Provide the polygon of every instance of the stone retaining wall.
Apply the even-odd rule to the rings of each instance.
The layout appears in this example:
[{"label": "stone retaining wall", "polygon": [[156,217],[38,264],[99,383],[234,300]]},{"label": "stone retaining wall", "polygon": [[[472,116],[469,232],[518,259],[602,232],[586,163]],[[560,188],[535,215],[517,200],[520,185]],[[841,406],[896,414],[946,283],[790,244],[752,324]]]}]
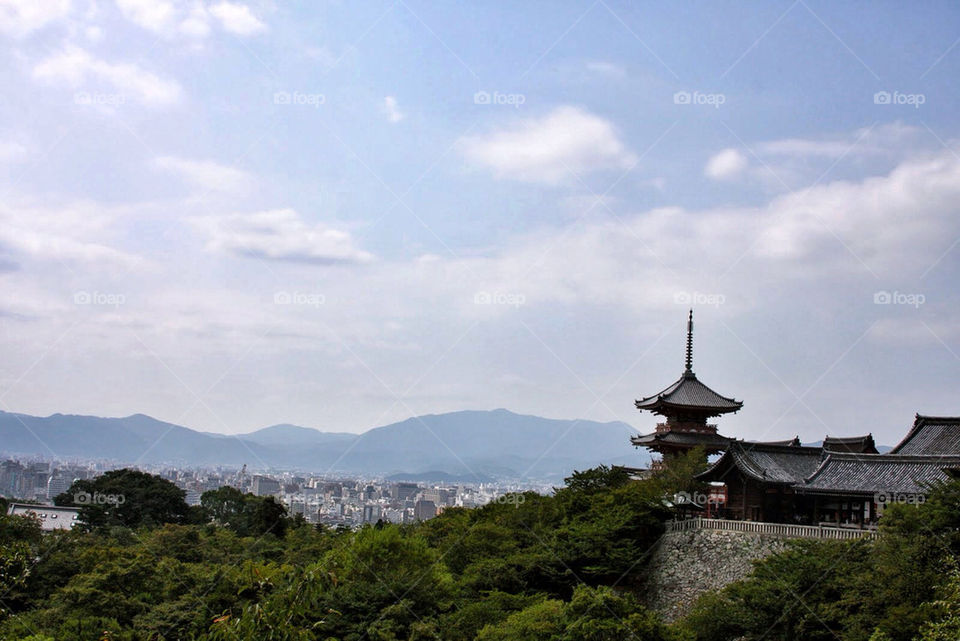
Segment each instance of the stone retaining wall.
[{"label": "stone retaining wall", "polygon": [[705,592],[719,589],[748,575],[752,569],[752,562],[785,549],[788,541],[782,537],[760,534],[711,530],[692,530],[665,533],[654,550],[647,569],[643,592],[647,605],[670,622],[685,615],[699,596]]}]

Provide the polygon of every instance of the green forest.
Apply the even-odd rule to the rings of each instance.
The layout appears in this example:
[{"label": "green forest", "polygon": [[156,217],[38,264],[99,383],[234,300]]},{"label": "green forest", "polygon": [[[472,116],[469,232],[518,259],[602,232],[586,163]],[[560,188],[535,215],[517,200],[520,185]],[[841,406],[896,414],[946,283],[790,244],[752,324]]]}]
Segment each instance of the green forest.
[{"label": "green forest", "polygon": [[956,641],[960,634],[960,482],[937,486],[923,505],[893,505],[883,516],[879,538],[854,541],[796,541],[784,551],[757,563],[749,577],[700,598],[686,618],[668,624],[644,606],[645,563],[671,515],[662,498],[678,491],[697,489],[691,477],[701,463],[692,455],[646,482],[632,481],[622,469],[602,467],[572,474],[550,497],[528,492],[478,509],[448,509],[432,520],[401,526],[380,523],[357,530],[321,528],[289,517],[276,501],[225,488],[203,494],[201,506],[187,507],[181,490],[162,478],[132,470],[116,470],[90,481],[79,481],[56,500],[64,505],[75,491],[124,494],[123,504],[84,506],[82,529],[42,534],[36,521],[24,517],[0,516],[0,639],[61,640],[359,641],[426,640],[472,641],[729,641],[733,640]]}]

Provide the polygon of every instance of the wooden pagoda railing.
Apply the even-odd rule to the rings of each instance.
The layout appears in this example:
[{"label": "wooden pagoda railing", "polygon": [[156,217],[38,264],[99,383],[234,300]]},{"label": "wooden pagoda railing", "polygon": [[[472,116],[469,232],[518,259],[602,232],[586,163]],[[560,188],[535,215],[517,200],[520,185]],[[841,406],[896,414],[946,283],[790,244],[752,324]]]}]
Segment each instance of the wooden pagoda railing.
[{"label": "wooden pagoda railing", "polygon": [[872,538],[878,534],[877,530],[822,526],[801,525],[718,519],[708,519],[700,517],[679,521],[667,521],[666,526],[667,532],[678,532],[698,530],[714,530],[772,535],[790,538],[845,539]]}]

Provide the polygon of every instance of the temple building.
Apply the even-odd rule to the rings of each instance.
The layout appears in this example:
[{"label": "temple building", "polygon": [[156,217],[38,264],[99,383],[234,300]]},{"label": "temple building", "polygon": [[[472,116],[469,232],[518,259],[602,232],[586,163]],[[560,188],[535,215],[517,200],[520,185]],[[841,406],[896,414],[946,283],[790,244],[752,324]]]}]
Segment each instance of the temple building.
[{"label": "temple building", "polygon": [[[750,442],[723,436],[707,419],[742,409],[742,402],[718,394],[700,382],[692,371],[692,310],[687,327],[686,369],[679,380],[660,393],[634,402],[637,408],[666,417],[653,433],[631,437],[632,444],[660,454],[666,459],[699,446],[709,455],[722,454],[696,479],[710,484],[711,506],[684,506],[683,514],[692,514],[691,507],[715,518],[862,528],[875,527],[885,507],[892,503],[923,503],[933,484],[960,477],[960,417],[936,417],[917,414],[913,426],[901,442],[888,453],[879,454],[872,435],[849,437],[826,437],[817,445],[802,445],[799,438],[770,442]],[[654,471],[663,463],[653,461]]]},{"label": "temple building", "polygon": [[630,442],[639,447],[645,447],[666,457],[683,453],[700,446],[709,454],[716,454],[726,449],[730,439],[719,434],[716,425],[707,422],[711,418],[740,410],[743,403],[718,394],[699,380],[692,369],[693,323],[693,313],[691,309],[688,318],[685,370],[677,381],[657,394],[635,401],[635,407],[664,417],[664,422],[658,423],[655,432],[632,437]]}]

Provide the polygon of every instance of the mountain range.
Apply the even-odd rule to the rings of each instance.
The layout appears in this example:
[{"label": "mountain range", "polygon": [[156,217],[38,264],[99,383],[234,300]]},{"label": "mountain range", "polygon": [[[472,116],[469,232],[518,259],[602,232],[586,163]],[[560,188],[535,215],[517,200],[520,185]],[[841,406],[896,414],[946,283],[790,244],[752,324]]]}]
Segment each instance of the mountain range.
[{"label": "mountain range", "polygon": [[251,469],[294,470],[310,473],[351,474],[388,477],[392,479],[466,481],[515,480],[555,481],[576,471],[602,464],[646,465],[649,455],[632,447],[628,438],[637,431],[626,423],[550,419],[497,409],[489,411],[462,411],[421,416],[369,430],[361,434],[329,432],[288,424],[275,425],[245,434],[227,435],[198,431],[140,414],[119,418],[58,414],[42,417],[0,411],[0,451],[10,454],[86,459],[105,459],[121,464],[165,464],[181,466],[248,465]]}]

